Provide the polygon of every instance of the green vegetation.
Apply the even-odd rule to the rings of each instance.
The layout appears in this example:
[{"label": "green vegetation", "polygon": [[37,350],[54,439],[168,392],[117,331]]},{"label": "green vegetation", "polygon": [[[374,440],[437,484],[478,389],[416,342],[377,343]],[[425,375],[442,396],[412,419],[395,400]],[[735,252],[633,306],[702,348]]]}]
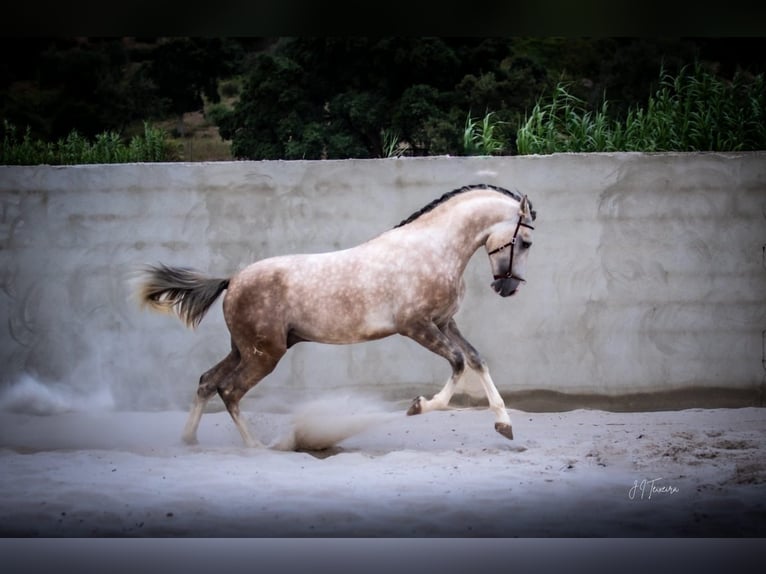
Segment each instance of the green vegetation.
[{"label": "green vegetation", "polygon": [[751,78],[738,71],[730,82],[717,77],[698,63],[691,67],[685,67],[675,76],[661,70],[658,90],[649,98],[646,107],[631,107],[623,119],[611,117],[607,98],[603,99],[600,109],[590,111],[583,100],[571,94],[566,83],[559,82],[548,104],[538,101],[516,135],[519,154],[547,154],[559,152],[664,151],[734,151],[766,149],[766,93],[763,73]]},{"label": "green vegetation", "polygon": [[96,136],[92,142],[75,131],[54,143],[33,139],[29,127],[21,138],[15,127],[4,121],[2,144],[0,148],[0,163],[8,165],[30,165],[45,164],[54,165],[77,164],[146,162],[157,162],[170,160],[172,156],[171,149],[166,140],[166,133],[145,123],[143,135],[134,135],[126,145],[117,132],[105,132]]},{"label": "green vegetation", "polygon": [[[393,155],[421,156],[426,155],[512,152],[512,133],[506,126],[518,124],[520,105],[548,86],[546,70],[540,63],[515,50],[516,41],[509,38],[293,38],[280,40],[273,48],[255,55],[244,74],[241,91],[230,112],[216,117],[221,136],[232,141],[232,155],[242,159],[317,159],[389,157]],[[463,126],[469,109],[491,110],[486,125],[479,120],[466,137]]]},{"label": "green vegetation", "polygon": [[499,130],[505,123],[498,120],[494,119],[494,112],[489,112],[484,115],[480,122],[476,122],[469,114],[467,118],[463,135],[463,147],[465,155],[500,155],[506,150],[503,141],[498,134]]},{"label": "green vegetation", "polygon": [[[459,37],[185,38],[56,38],[0,38],[0,48],[15,57],[0,61],[0,161],[62,163],[76,161],[190,161],[236,159],[329,159],[440,155],[506,155],[563,151],[764,149],[764,85],[766,38],[463,38]],[[160,137],[147,131],[148,124],[164,132],[162,145],[150,143]]]}]

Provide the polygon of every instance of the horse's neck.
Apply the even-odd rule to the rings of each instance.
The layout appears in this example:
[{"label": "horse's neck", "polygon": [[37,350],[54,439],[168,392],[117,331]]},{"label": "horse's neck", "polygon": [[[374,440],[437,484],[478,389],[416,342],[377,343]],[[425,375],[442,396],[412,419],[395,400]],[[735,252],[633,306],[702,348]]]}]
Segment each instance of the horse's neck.
[{"label": "horse's neck", "polygon": [[[430,242],[438,241],[449,252],[449,256],[454,258],[454,265],[462,271],[473,254],[486,243],[491,228],[498,223],[516,217],[518,213],[518,203],[493,191],[488,192],[468,194],[464,197],[456,197],[429,216],[412,222],[409,231],[431,236]],[[433,236],[438,236],[439,240],[434,240]]]},{"label": "horse's neck", "polygon": [[461,245],[469,258],[478,249],[486,243],[491,229],[496,224],[516,217],[518,213],[518,203],[511,199],[494,192],[490,192],[473,197],[468,197],[462,202],[454,206],[452,217],[454,223],[450,226],[454,231],[454,238]]}]

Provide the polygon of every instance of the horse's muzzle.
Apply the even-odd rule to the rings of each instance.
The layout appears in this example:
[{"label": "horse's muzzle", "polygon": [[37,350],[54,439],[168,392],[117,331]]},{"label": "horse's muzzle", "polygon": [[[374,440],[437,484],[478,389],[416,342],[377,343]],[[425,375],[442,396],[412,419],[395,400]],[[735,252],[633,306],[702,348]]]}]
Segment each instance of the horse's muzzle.
[{"label": "horse's muzzle", "polygon": [[514,276],[509,277],[496,277],[495,281],[492,282],[491,286],[500,296],[505,297],[514,295],[517,291],[520,285],[525,280]]}]

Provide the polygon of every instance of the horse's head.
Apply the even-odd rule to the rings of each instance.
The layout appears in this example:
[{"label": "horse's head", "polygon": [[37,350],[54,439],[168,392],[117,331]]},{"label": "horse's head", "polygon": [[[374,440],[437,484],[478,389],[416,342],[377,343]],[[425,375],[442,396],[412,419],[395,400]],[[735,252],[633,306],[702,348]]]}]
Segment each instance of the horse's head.
[{"label": "horse's head", "polygon": [[516,293],[521,283],[525,281],[524,272],[527,258],[532,242],[532,232],[534,228],[530,223],[536,219],[536,212],[531,209],[531,204],[525,195],[519,205],[518,218],[501,222],[492,227],[485,246],[489,256],[494,278],[492,285],[493,289],[501,296],[506,297]]}]

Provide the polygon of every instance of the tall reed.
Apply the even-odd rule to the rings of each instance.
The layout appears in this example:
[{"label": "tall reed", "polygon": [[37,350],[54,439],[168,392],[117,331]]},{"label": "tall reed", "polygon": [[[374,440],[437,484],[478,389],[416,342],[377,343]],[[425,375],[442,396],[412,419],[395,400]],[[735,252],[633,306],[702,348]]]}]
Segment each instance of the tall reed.
[{"label": "tall reed", "polygon": [[733,151],[766,149],[766,98],[763,73],[753,77],[738,71],[730,82],[718,77],[697,63],[691,67],[684,67],[675,77],[661,69],[658,88],[650,97],[646,107],[631,107],[623,118],[614,118],[610,112],[608,100],[604,96],[600,108],[592,111],[587,109],[585,102],[570,93],[571,84],[559,81],[548,103],[538,100],[517,131],[517,148],[520,154],[547,154],[559,152],[662,151]]},{"label": "tall reed", "polygon": [[501,154],[505,146],[502,138],[499,133],[499,128],[505,124],[494,117],[494,112],[487,112],[478,122],[471,117],[470,112],[467,116],[463,134],[463,150],[466,155],[496,155]]}]

